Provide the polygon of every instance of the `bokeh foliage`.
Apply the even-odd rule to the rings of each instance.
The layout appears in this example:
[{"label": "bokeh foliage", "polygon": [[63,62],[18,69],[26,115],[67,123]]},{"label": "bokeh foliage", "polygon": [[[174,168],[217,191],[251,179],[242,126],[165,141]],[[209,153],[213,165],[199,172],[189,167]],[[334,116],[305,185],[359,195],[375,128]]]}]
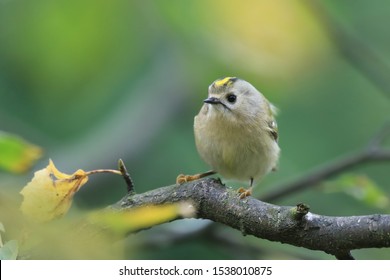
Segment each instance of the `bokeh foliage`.
[{"label": "bokeh foliage", "polygon": [[[383,1],[326,1],[230,1],[214,0],[188,1],[64,0],[54,1],[0,0],[0,130],[19,135],[44,149],[45,155],[34,169],[41,169],[51,157],[62,171],[70,173],[79,168],[86,170],[115,167],[118,158],[123,158],[139,192],[173,183],[178,173],[196,173],[208,169],[196,153],[192,129],[193,119],[207,94],[207,87],[215,79],[225,76],[238,76],[251,82],[281,110],[278,120],[282,153],[279,170],[266,178],[256,190],[255,194],[263,194],[273,187],[303,175],[312,168],[360,149],[390,116],[390,95],[361,69],[364,65],[354,63],[346,54],[358,50],[368,62],[373,53],[384,65],[369,65],[374,68],[390,64],[390,39],[388,32],[390,5]],[[197,235],[187,235],[205,227],[200,221],[189,220],[158,227],[139,235],[138,248],[129,243],[132,258],[208,259],[225,258],[329,258],[325,254],[242,236],[232,230],[217,226],[212,234],[216,241],[210,242],[210,231]],[[286,197],[276,203],[295,204],[302,201],[311,205],[313,212],[328,215],[352,215],[390,212],[388,208],[378,207],[348,194],[342,186],[347,177],[349,186],[360,181],[352,178],[366,178],[372,192],[389,197],[389,162],[358,167],[348,176],[309,190]],[[103,207],[120,199],[125,194],[125,186],[121,179],[106,175],[89,180],[90,187],[81,190],[74,206],[83,209]],[[0,192],[18,192],[32,178],[32,170],[26,175],[12,175],[5,172],[0,173]],[[336,27],[357,39],[352,46],[334,36],[327,20],[333,20]],[[361,258],[390,258],[390,250],[366,250],[355,253]],[[348,51],[339,51],[342,44]],[[165,236],[179,236],[173,240]]]}]

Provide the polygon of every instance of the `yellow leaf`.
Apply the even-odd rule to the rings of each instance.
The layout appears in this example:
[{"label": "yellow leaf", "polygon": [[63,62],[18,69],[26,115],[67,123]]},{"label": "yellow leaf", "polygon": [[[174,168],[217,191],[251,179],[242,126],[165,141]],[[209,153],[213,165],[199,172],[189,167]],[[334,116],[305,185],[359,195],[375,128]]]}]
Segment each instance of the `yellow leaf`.
[{"label": "yellow leaf", "polygon": [[183,203],[178,203],[162,205],[155,205],[145,206],[125,211],[106,210],[104,211],[95,212],[89,215],[89,221],[92,223],[117,233],[122,234],[129,232],[147,228],[159,224],[173,220],[179,216],[186,217],[192,217],[196,210],[190,202],[181,202]]},{"label": "yellow leaf", "polygon": [[26,216],[38,222],[45,222],[64,215],[70,208],[74,194],[88,181],[88,177],[83,170],[78,170],[73,174],[69,175],[58,171],[50,159],[49,164],[46,168],[35,172],[33,179],[24,187],[20,193],[23,195],[24,199],[21,206],[22,213]]}]

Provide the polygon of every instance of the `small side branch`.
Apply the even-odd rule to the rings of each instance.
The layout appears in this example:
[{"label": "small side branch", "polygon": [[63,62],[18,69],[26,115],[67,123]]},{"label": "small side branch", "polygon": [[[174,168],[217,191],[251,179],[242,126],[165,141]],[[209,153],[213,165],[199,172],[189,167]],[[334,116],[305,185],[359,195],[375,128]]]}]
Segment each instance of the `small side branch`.
[{"label": "small side branch", "polygon": [[128,172],[122,159],[119,159],[118,163],[118,167],[120,172],[126,183],[127,187],[127,193],[130,195],[134,194],[135,192],[134,184]]}]

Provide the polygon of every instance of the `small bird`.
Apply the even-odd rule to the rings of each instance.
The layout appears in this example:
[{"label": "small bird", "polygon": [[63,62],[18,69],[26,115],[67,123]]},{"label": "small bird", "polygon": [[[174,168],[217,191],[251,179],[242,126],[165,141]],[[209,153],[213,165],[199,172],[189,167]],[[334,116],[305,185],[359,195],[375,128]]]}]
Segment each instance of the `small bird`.
[{"label": "small bird", "polygon": [[215,81],[208,87],[208,98],[204,100],[204,104],[194,120],[194,130],[196,146],[201,158],[213,169],[204,173],[193,175],[179,175],[176,183],[183,183],[218,173],[224,178],[242,182],[249,182],[249,189],[239,188],[240,198],[244,198],[251,195],[254,184],[272,170],[276,170],[280,151],[278,144],[278,129],[275,119],[276,109],[256,88],[246,81],[235,77],[226,77]]}]

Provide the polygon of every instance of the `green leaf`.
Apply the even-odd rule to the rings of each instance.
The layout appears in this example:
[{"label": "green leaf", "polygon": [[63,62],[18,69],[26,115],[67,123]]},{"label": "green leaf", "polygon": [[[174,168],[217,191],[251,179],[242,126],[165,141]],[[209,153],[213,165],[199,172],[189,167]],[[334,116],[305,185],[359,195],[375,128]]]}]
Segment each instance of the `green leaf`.
[{"label": "green leaf", "polygon": [[15,240],[11,240],[6,243],[0,249],[0,260],[14,260],[17,258],[18,252],[18,242]]},{"label": "green leaf", "polygon": [[17,173],[21,173],[27,171],[34,163],[38,159],[42,156],[42,149],[39,147],[30,143],[23,139],[15,135],[3,132],[0,131],[0,169],[10,172]]},{"label": "green leaf", "polygon": [[378,208],[382,209],[386,209],[390,204],[389,200],[387,196],[377,184],[371,179],[367,176],[363,175],[351,174],[346,174],[333,181],[327,190],[331,192],[343,192],[364,203],[369,206]]}]

